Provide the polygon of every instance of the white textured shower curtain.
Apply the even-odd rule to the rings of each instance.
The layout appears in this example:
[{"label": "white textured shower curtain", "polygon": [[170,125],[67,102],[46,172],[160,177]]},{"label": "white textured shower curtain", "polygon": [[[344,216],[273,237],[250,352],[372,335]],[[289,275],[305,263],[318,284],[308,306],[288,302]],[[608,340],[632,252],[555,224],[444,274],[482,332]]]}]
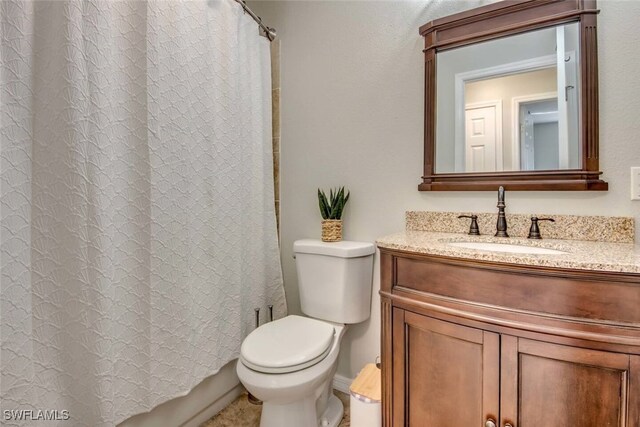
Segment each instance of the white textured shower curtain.
[{"label": "white textured shower curtain", "polygon": [[[275,220],[272,179],[270,65],[268,41],[259,35],[256,23],[232,0],[170,1],[9,1],[0,1],[1,49],[0,241],[1,249],[0,346],[2,425],[110,426],[184,393],[238,355],[242,338],[253,328],[253,308],[274,304],[277,317],[285,311]],[[5,410],[67,410],[72,421],[41,422],[9,420]]]}]

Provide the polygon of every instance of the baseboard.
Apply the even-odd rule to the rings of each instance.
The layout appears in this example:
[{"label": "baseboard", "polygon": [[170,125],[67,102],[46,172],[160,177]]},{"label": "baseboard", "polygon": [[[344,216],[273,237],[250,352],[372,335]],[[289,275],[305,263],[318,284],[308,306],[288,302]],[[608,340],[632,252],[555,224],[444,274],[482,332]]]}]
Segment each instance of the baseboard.
[{"label": "baseboard", "polygon": [[350,394],[350,388],[351,384],[353,381],[353,379],[340,375],[335,374],[333,381],[333,388],[337,390],[346,394]]},{"label": "baseboard", "polygon": [[200,412],[180,426],[183,427],[197,427],[217,414],[232,402],[245,391],[243,386],[239,384]]}]

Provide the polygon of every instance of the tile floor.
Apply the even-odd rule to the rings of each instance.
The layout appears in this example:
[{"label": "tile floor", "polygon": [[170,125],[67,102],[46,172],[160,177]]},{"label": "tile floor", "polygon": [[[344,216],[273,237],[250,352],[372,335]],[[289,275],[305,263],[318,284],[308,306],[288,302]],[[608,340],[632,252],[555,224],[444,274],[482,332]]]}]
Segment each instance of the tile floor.
[{"label": "tile floor", "polygon": [[[260,422],[260,416],[261,406],[253,405],[248,402],[246,393],[244,393],[228,406],[215,416],[201,425],[200,427],[258,427]],[[344,415],[339,427],[350,427],[349,395],[336,391],[334,391],[337,397],[339,397],[344,406]]]}]

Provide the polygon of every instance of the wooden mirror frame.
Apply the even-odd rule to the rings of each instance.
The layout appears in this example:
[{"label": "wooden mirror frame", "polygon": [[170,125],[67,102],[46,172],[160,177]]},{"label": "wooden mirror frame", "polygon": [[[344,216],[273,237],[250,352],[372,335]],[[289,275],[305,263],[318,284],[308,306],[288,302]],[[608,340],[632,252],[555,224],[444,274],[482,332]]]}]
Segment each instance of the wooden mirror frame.
[{"label": "wooden mirror frame", "polygon": [[[597,41],[597,10],[595,0],[506,0],[432,21],[420,27],[420,33],[425,39],[425,70],[424,175],[418,189],[422,191],[472,191],[497,190],[501,185],[510,190],[560,190],[579,191],[590,190],[607,191],[608,184],[600,179],[598,133],[599,135]],[[557,25],[578,22],[580,29],[580,68],[581,100],[580,104],[581,150],[581,169],[468,173],[435,173],[436,75],[436,54],[441,51]]]}]

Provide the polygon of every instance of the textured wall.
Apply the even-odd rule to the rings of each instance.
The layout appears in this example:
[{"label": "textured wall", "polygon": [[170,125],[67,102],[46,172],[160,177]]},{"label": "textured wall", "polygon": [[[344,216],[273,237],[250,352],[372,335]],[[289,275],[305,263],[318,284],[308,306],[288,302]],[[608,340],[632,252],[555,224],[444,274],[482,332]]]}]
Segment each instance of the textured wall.
[{"label": "textured wall", "polygon": [[[417,28],[429,20],[486,3],[482,1],[436,1],[415,2],[335,2],[313,1],[254,2],[250,4],[270,26],[276,26],[281,42],[281,229],[283,266],[290,313],[299,311],[296,273],[292,252],[293,240],[305,237],[320,238],[320,219],[315,192],[317,187],[345,185],[353,192],[345,214],[345,239],[374,241],[376,237],[403,230],[405,210],[471,211],[490,212],[495,209],[496,195],[491,192],[463,192],[421,193],[416,190],[422,173],[423,115],[423,71],[422,42]],[[640,166],[640,122],[635,116],[640,109],[640,81],[634,71],[640,61],[640,35],[635,17],[640,16],[640,2],[600,1],[601,13],[599,17],[601,167],[610,186],[610,192],[508,192],[507,211],[514,213],[537,211],[561,214],[615,215],[640,217],[640,201],[629,201],[629,166]],[[377,261],[371,321],[350,328],[345,339],[339,369],[340,374],[353,377],[361,366],[379,354],[379,331],[378,266]]]}]

